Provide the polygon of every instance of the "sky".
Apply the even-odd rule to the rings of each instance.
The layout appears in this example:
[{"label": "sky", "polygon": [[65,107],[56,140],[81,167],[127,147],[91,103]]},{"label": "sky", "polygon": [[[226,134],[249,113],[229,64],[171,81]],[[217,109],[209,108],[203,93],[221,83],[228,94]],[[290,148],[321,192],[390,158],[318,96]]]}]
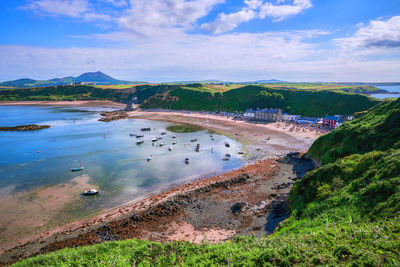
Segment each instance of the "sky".
[{"label": "sky", "polygon": [[42,80],[60,77],[77,76],[85,72],[101,71],[118,79],[134,81],[162,82],[173,81],[208,80],[235,81],[239,82],[269,79],[303,82],[339,82],[350,81],[369,82],[400,81],[400,0],[200,0],[0,0],[0,81],[11,80],[27,77]]}]

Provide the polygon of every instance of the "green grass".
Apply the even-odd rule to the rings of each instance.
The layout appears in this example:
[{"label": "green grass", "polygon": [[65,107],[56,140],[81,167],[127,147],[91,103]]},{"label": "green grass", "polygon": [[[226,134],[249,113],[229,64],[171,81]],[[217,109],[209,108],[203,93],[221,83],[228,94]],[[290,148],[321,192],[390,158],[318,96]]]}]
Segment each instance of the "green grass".
[{"label": "green grass", "polygon": [[172,125],[167,127],[166,130],[177,133],[191,133],[203,130],[205,129],[199,126],[186,124],[180,124],[178,125]]},{"label": "green grass", "polygon": [[84,100],[107,100],[123,102],[131,99],[133,94],[128,91],[124,92],[124,91],[109,89],[102,89],[91,86],[83,85],[59,85],[61,86],[42,87],[14,90],[0,90],[0,101],[20,101],[24,100],[29,101],[61,101]]},{"label": "green grass", "polygon": [[400,98],[395,101],[389,102],[384,102],[373,108],[366,114],[355,120],[347,122],[340,127],[329,134],[321,137],[314,142],[309,151],[312,156],[323,163],[333,162],[339,158],[356,153],[364,153],[375,150],[386,150],[390,148],[400,149]]},{"label": "green grass", "polygon": [[152,94],[148,94],[146,99],[142,105],[143,108],[155,108],[159,107],[169,109],[186,110],[227,111],[232,112],[239,111],[243,111],[247,108],[263,108],[267,107],[278,108],[282,108],[285,112],[307,116],[319,116],[339,114],[350,114],[368,109],[382,101],[370,98],[363,95],[324,90],[320,91],[292,90],[269,88],[251,85],[229,90],[225,92],[216,92],[212,93],[198,88],[194,90],[179,87],[169,90]]}]

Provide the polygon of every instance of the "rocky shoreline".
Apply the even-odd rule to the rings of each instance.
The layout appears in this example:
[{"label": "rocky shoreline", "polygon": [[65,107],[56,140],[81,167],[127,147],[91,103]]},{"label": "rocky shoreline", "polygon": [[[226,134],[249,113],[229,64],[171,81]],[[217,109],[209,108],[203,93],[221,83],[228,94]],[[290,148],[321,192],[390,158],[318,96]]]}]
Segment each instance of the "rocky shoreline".
[{"label": "rocky shoreline", "polygon": [[6,251],[0,257],[0,264],[7,264],[15,262],[20,259],[46,253],[67,247],[90,245],[106,241],[120,240],[134,238],[163,242],[175,240],[185,240],[196,243],[201,243],[204,239],[210,242],[218,242],[222,240],[231,239],[237,235],[246,235],[253,234],[259,238],[273,232],[278,224],[288,216],[287,207],[287,197],[294,180],[300,179],[303,174],[313,167],[312,160],[297,153],[291,153],[278,160],[272,159],[262,160],[229,173],[186,184],[130,205],[122,206],[113,212],[109,212],[92,220],[61,232],[47,235]]},{"label": "rocky shoreline", "polygon": [[33,131],[45,129],[52,127],[48,125],[38,125],[32,124],[30,125],[22,125],[10,127],[0,127],[0,131]]},{"label": "rocky shoreline", "polygon": [[118,111],[114,111],[104,112],[99,115],[104,116],[97,121],[108,122],[115,120],[124,119],[128,117],[128,113],[122,110],[116,110]]}]

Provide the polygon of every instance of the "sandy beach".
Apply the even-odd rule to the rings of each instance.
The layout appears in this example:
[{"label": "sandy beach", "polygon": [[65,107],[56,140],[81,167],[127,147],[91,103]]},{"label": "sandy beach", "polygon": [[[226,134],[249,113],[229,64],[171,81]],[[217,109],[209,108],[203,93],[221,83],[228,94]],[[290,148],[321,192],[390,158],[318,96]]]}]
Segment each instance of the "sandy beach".
[{"label": "sandy beach", "polygon": [[[185,240],[198,243],[205,239],[215,242],[232,238],[236,235],[254,234],[260,237],[275,227],[277,223],[285,218],[285,209],[287,196],[294,181],[299,175],[294,171],[293,164],[279,162],[278,159],[291,152],[305,152],[319,135],[318,131],[290,132],[275,123],[265,124],[256,124],[224,117],[192,113],[164,112],[136,112],[129,112],[129,119],[147,119],[197,125],[228,136],[244,144],[248,151],[250,164],[244,166],[240,169],[216,176],[201,179],[171,188],[142,199],[135,200],[118,207],[104,211],[89,219],[77,220],[62,226],[55,226],[38,234],[16,238],[14,243],[1,244],[0,264],[8,263],[40,253],[45,253],[62,248],[93,244],[105,241],[135,238],[157,241]],[[51,197],[68,202],[73,194],[87,189],[87,180],[71,181],[69,194],[62,193],[62,197],[58,196],[56,187],[49,187],[36,194],[39,198],[36,202],[45,205],[47,210],[57,210],[59,202],[43,201]],[[37,223],[43,222],[44,218],[40,218]]]},{"label": "sandy beach", "polygon": [[239,120],[235,120],[231,118],[227,117],[194,113],[170,112],[133,111],[129,113],[130,118],[166,121],[176,123],[191,124],[200,126],[225,135],[246,145],[253,153],[258,154],[258,158],[276,157],[276,155],[282,155],[294,151],[307,151],[311,145],[321,134],[317,130],[305,128],[301,131],[290,131],[290,127],[285,127],[278,123],[257,124]]}]

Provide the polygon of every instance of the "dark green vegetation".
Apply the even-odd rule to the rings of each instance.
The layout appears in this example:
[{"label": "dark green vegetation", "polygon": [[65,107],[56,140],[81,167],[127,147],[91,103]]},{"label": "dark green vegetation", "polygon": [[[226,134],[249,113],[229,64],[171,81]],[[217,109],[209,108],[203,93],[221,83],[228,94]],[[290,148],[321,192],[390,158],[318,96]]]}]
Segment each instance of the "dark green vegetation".
[{"label": "dark green vegetation", "polygon": [[159,107],[168,109],[187,110],[228,111],[232,112],[237,111],[243,111],[247,108],[271,108],[282,108],[285,112],[307,116],[319,116],[339,114],[352,114],[355,112],[367,110],[381,101],[362,95],[325,90],[318,91],[300,90],[294,90],[267,88],[262,86],[245,86],[236,89],[232,89],[225,92],[214,93],[209,91],[191,90],[180,87],[172,90],[159,92],[146,100],[142,105],[143,108],[155,108]]},{"label": "dark green vegetation", "polygon": [[88,100],[107,100],[121,102],[129,101],[133,97],[131,92],[124,90],[102,89],[91,86],[83,85],[59,85],[61,86],[41,87],[26,89],[20,89],[16,90],[12,89],[4,90],[0,90],[0,101],[47,101],[57,101]]},{"label": "dark green vegetation", "polygon": [[[308,173],[293,186],[289,199],[292,212],[290,217],[278,227],[274,234],[262,239],[247,237],[237,237],[233,240],[213,245],[207,242],[197,245],[184,242],[175,242],[163,244],[145,241],[132,240],[105,243],[89,247],[67,249],[19,262],[16,266],[37,265],[46,266],[77,265],[158,266],[210,266],[214,265],[243,266],[269,266],[316,265],[339,266],[347,265],[356,266],[400,266],[400,164],[399,133],[400,99],[394,102],[382,104],[374,108],[367,114],[356,120],[347,123],[315,142],[310,151],[313,155],[321,148],[318,158],[322,158],[333,149],[342,146],[346,153],[337,153],[322,162],[322,166]],[[346,142],[338,142],[338,137],[349,138]],[[377,139],[372,139],[367,136],[378,134]]]},{"label": "dark green vegetation", "polygon": [[22,125],[10,127],[0,127],[0,131],[31,131],[45,129],[52,127],[48,125],[38,125],[32,124],[30,125]]},{"label": "dark green vegetation", "polygon": [[186,124],[181,124],[179,125],[172,125],[167,127],[166,130],[177,133],[189,133],[196,132],[202,130],[204,130],[205,129],[199,126]]},{"label": "dark green vegetation", "polygon": [[360,154],[375,150],[388,150],[389,148],[400,149],[400,99],[387,103],[382,103],[373,108],[359,119],[347,122],[339,128],[315,141],[309,151],[315,159],[320,160],[324,163],[334,162],[337,159],[351,154],[360,153]]}]

